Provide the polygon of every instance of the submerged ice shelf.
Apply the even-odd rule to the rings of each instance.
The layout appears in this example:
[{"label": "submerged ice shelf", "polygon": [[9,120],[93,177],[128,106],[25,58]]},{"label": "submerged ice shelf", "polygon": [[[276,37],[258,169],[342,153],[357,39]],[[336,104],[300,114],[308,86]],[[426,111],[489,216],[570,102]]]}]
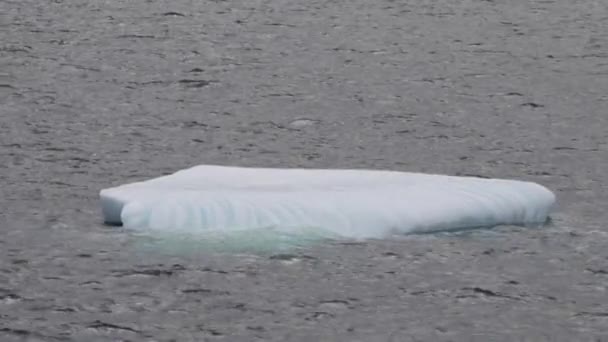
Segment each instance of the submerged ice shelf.
[{"label": "submerged ice shelf", "polygon": [[128,229],[143,231],[219,234],[266,229],[283,234],[305,234],[312,232],[329,237],[360,238],[381,238],[393,233],[412,233],[442,231],[509,224],[521,225],[545,222],[555,201],[555,195],[543,186],[534,183],[510,180],[473,178],[388,171],[348,170],[274,169],[232,167],[200,165],[170,175],[102,190],[100,194],[104,222],[111,224],[121,224]]}]

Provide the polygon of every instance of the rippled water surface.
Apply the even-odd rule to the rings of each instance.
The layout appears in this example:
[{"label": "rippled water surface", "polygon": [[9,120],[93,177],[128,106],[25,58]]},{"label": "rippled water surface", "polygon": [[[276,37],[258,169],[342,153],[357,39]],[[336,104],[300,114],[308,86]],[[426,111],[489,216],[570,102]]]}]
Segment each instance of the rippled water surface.
[{"label": "rippled water surface", "polygon": [[[607,213],[608,119],[608,10],[604,1],[330,1],[56,1],[2,0],[0,12],[0,341],[419,341],[608,340],[608,247]],[[363,242],[328,242],[294,250],[265,253],[220,253],[195,242],[149,240],[102,224],[97,194],[100,189],[157,176],[200,163],[268,167],[367,168],[521,179],[542,183],[558,195],[559,207],[550,226],[539,228],[500,227],[494,230],[413,236]]]}]

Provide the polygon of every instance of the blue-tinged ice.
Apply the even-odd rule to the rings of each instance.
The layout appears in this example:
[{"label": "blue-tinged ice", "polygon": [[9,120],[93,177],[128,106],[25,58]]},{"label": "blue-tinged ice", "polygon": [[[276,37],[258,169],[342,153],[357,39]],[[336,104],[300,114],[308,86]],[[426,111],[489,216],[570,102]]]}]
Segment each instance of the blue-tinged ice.
[{"label": "blue-tinged ice", "polygon": [[106,223],[121,224],[128,229],[144,231],[217,234],[268,229],[286,234],[312,231],[325,233],[333,238],[382,238],[395,233],[415,233],[452,230],[508,224],[519,225],[542,223],[546,221],[555,201],[554,193],[535,183],[510,180],[487,179],[386,171],[355,170],[267,169],[201,165],[170,175],[102,190],[100,194],[104,219]]}]

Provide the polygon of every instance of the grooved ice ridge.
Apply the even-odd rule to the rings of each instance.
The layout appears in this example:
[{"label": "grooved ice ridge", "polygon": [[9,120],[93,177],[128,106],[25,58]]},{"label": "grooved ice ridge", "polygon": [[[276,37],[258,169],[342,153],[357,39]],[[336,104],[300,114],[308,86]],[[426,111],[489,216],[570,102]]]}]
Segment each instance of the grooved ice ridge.
[{"label": "grooved ice ridge", "polygon": [[354,238],[382,238],[394,233],[417,233],[492,226],[504,224],[522,225],[546,222],[555,201],[555,194],[539,184],[514,180],[488,179],[387,171],[367,170],[274,169],[199,165],[170,175],[102,190],[100,194],[104,221],[113,224],[121,224],[128,229],[143,231],[220,233],[261,229],[267,228],[287,233],[295,233],[312,229],[337,237]]}]

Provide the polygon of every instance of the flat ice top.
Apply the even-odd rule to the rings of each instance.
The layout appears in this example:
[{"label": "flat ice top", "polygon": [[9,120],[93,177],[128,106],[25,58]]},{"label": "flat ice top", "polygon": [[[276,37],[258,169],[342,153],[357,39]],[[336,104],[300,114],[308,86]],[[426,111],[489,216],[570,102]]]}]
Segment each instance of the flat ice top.
[{"label": "flat ice top", "polygon": [[359,238],[384,237],[392,233],[409,233],[493,226],[503,224],[523,225],[545,222],[555,201],[554,193],[536,183],[508,180],[472,178],[387,171],[353,170],[267,169],[201,165],[158,178],[102,190],[100,194],[105,223],[122,224],[128,229],[170,232],[226,232],[271,228],[286,232],[295,232],[308,229],[325,231],[336,237]]}]

